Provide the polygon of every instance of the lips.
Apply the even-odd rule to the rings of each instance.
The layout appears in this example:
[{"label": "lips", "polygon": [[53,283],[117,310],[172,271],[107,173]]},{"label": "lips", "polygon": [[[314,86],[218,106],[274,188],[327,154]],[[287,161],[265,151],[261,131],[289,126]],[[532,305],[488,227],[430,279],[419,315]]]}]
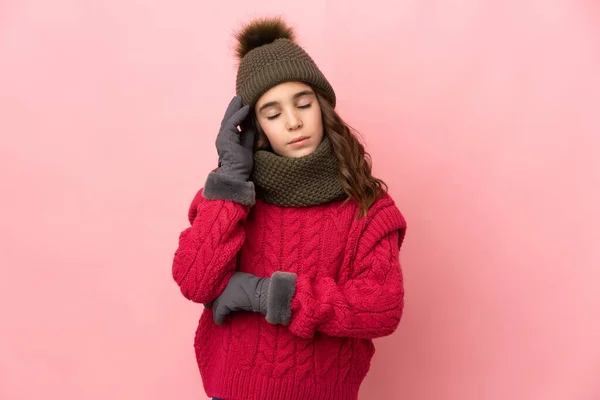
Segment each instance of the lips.
[{"label": "lips", "polygon": [[302,136],[300,137],[299,137],[291,141],[290,144],[296,143],[305,139],[309,139],[308,138],[307,136]]}]

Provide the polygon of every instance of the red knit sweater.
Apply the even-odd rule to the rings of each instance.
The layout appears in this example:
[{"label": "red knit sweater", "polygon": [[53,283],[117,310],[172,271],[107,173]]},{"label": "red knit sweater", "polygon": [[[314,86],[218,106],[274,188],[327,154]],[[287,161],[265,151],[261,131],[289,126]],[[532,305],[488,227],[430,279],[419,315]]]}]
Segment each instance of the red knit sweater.
[{"label": "red knit sweater", "polygon": [[403,281],[398,252],[405,233],[405,220],[389,195],[385,195],[372,206],[365,218],[355,219],[358,208],[355,202],[337,202],[305,208],[285,208],[258,201],[252,208],[229,201],[204,199],[200,190],[192,202],[188,215],[191,225],[181,233],[173,265],[173,276],[185,297],[197,303],[211,303],[221,294],[235,269],[269,278],[276,270],[297,273],[296,289],[291,306],[292,318],[289,326],[269,324],[261,313],[235,312],[225,324],[217,325],[213,322],[211,309],[204,309],[195,336],[195,348],[197,361],[207,395],[230,400],[243,399],[268,400],[357,399],[359,387],[367,373],[374,350],[371,339],[391,334],[398,326],[403,310]]}]

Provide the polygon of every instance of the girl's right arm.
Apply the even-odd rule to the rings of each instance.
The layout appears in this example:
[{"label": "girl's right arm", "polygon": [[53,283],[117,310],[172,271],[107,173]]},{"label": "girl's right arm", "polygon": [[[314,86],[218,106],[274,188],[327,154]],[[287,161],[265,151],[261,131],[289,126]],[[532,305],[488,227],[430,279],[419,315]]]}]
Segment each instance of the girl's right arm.
[{"label": "girl's right arm", "polygon": [[255,134],[254,128],[246,127],[240,135],[238,128],[249,114],[249,105],[242,106],[242,98],[236,95],[229,104],[216,139],[216,145],[219,156],[219,168],[208,175],[205,186],[197,193],[189,209],[188,218],[191,225],[180,234],[178,248],[175,253],[172,270],[173,276],[185,297],[195,302],[208,304],[215,300],[223,291],[236,269],[237,255],[245,240],[245,231],[243,225],[255,200],[254,184],[249,180],[253,165],[253,146]]},{"label": "girl's right arm", "polygon": [[190,207],[188,217],[191,225],[180,234],[178,247],[175,253],[172,269],[173,276],[185,297],[195,302],[207,304],[213,301],[223,292],[230,278],[236,270],[236,263],[237,255],[245,240],[245,232],[243,224],[250,210],[250,205],[244,205],[228,200],[210,200],[204,197],[203,193],[205,189],[201,189],[196,195]]}]

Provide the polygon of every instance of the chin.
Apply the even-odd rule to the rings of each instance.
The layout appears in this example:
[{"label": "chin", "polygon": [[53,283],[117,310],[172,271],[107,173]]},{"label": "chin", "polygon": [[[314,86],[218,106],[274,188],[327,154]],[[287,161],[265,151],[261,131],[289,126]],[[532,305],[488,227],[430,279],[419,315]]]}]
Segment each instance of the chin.
[{"label": "chin", "polygon": [[298,158],[306,156],[314,152],[317,149],[311,147],[307,148],[300,149],[291,153],[289,156],[289,157]]}]

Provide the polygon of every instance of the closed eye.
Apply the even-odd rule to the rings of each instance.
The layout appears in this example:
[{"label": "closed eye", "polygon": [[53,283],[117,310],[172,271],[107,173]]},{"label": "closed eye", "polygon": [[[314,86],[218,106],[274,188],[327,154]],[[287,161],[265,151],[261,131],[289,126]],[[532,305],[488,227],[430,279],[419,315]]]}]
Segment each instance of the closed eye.
[{"label": "closed eye", "polygon": [[[311,107],[312,105],[312,103],[308,103],[308,104],[300,106],[296,106],[299,108],[303,109],[307,109]],[[277,118],[280,114],[279,112],[278,114],[277,114],[270,116],[267,117],[268,120],[273,120]]]}]

